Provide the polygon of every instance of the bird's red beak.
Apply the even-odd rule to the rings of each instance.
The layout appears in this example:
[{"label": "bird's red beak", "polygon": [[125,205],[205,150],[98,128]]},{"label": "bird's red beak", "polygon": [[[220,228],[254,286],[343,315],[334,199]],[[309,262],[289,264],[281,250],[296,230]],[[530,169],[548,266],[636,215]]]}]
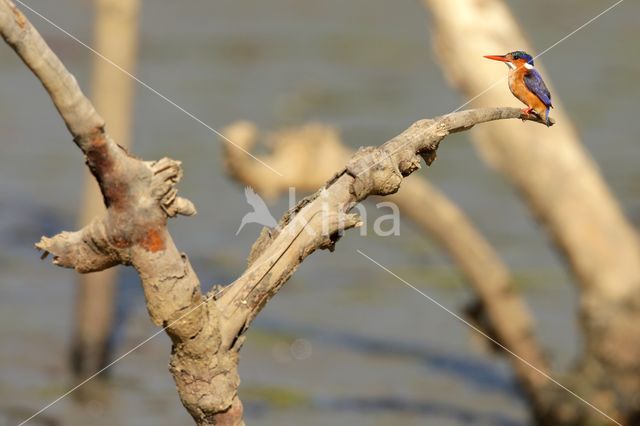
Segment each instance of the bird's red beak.
[{"label": "bird's red beak", "polygon": [[506,58],[506,55],[487,55],[483,57],[485,58],[503,62],[510,62],[509,59]]}]

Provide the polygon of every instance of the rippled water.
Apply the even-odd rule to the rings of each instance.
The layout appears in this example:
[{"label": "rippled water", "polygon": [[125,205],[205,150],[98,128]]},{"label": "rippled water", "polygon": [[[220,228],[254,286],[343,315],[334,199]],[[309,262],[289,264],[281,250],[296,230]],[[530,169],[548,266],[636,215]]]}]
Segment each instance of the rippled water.
[{"label": "rippled water", "polygon": [[[461,276],[436,245],[405,220],[399,238],[348,236],[339,243],[336,253],[318,253],[309,258],[258,319],[241,354],[242,395],[250,424],[354,424],[527,425],[527,414],[504,361],[486,355],[463,325],[355,252],[359,248],[452,309],[460,309],[472,296]],[[304,2],[290,0],[248,1],[147,2],[143,7],[139,77],[217,129],[239,118],[251,119],[267,130],[314,120],[336,125],[352,147],[381,143],[417,119],[446,113],[461,104],[461,98],[447,86],[431,52],[427,18],[418,2],[369,0]],[[73,228],[82,189],[82,159],[40,85],[7,47],[0,48],[0,292],[0,423],[15,424],[66,391],[72,385],[65,361],[72,320],[74,273],[39,261],[32,245],[42,235]],[[640,217],[637,141],[640,125],[633,109],[639,97],[637,48],[639,3],[628,1],[547,53],[541,60],[582,134],[584,142],[630,217]],[[443,148],[428,177],[461,205],[509,263],[538,318],[539,333],[560,369],[566,367],[577,348],[574,291],[562,262],[508,186],[482,164],[463,134]],[[172,222],[172,232],[179,246],[190,255],[204,283],[228,283],[243,270],[248,249],[260,230],[252,224],[235,237],[239,216],[247,210],[241,188],[224,176],[217,136],[140,86],[137,98],[134,151],[147,160],[167,156],[183,160],[186,173],[180,190],[197,204],[199,216]],[[178,401],[167,369],[169,342],[163,334],[132,354],[114,367],[109,387],[90,386],[48,409],[32,424],[105,425],[121,424],[160,425],[190,424],[190,419]],[[609,6],[609,1],[509,1],[539,52]],[[123,353],[156,330],[148,320],[136,277],[129,270],[121,285],[122,324],[117,353]],[[92,9],[80,0],[31,1],[30,5],[83,40],[91,40]],[[85,88],[92,62],[89,52],[35,16],[27,14]],[[288,203],[281,199],[272,209],[281,213]],[[97,393],[101,402],[79,404],[82,398],[94,399]]]}]

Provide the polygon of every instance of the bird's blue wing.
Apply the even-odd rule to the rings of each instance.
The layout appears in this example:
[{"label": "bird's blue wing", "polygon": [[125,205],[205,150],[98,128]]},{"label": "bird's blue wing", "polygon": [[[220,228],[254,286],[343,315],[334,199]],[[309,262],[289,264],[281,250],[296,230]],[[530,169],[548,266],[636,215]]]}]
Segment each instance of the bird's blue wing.
[{"label": "bird's blue wing", "polygon": [[543,80],[541,76],[536,69],[531,69],[524,77],[524,81],[527,88],[537,96],[548,107],[552,107],[551,95]]}]

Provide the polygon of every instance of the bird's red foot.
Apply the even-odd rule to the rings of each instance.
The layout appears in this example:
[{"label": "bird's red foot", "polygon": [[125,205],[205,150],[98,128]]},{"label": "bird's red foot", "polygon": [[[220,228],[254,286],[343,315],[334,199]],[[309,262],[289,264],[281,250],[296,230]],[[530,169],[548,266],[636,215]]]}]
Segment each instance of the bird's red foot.
[{"label": "bird's red foot", "polygon": [[531,107],[527,108],[522,108],[521,111],[522,115],[521,118],[523,122],[524,122],[533,111],[533,108]]}]

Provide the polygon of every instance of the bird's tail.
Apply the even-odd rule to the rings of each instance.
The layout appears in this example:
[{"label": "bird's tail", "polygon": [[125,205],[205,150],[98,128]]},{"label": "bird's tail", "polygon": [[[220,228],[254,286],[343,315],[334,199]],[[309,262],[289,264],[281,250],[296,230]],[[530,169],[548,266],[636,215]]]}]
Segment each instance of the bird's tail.
[{"label": "bird's tail", "polygon": [[545,112],[545,120],[547,127],[550,127],[550,117],[549,119],[550,108],[547,108]]}]

